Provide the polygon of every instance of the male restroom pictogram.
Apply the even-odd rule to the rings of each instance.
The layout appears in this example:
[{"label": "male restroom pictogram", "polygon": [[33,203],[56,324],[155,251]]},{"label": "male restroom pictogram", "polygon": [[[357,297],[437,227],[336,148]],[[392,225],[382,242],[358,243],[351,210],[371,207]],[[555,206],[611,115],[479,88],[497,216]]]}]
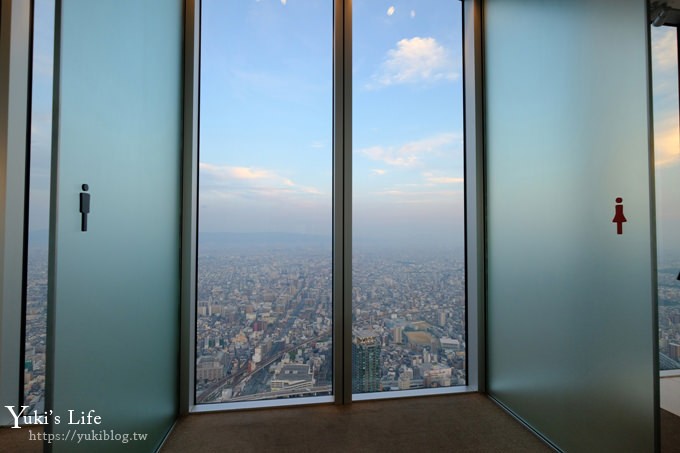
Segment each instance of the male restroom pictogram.
[{"label": "male restroom pictogram", "polygon": [[87,217],[90,212],[90,201],[91,195],[88,193],[89,187],[87,184],[82,184],[82,188],[83,192],[80,193],[80,206],[79,210],[81,214],[81,231],[87,231]]}]

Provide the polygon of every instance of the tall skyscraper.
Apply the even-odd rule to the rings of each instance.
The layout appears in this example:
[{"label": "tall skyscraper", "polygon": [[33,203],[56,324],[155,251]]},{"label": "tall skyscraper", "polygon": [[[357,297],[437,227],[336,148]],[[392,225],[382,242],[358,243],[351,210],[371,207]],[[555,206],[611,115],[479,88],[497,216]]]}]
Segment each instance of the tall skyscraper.
[{"label": "tall skyscraper", "polygon": [[680,361],[680,344],[673,342],[672,341],[669,345],[669,354],[670,358],[676,361]]},{"label": "tall skyscraper", "polygon": [[380,380],[381,376],[381,368],[380,361],[381,345],[379,336],[373,331],[366,329],[362,329],[353,332],[352,357],[352,388],[354,393],[371,392],[376,392],[381,390]]}]

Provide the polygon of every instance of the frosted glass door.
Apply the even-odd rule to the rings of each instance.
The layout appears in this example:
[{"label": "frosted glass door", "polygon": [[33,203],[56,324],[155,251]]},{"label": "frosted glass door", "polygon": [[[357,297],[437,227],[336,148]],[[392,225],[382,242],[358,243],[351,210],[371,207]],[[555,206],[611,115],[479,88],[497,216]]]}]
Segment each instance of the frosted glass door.
[{"label": "frosted glass door", "polygon": [[[53,451],[154,451],[176,418],[178,402],[177,398],[179,309],[179,249],[183,2],[178,0],[65,0],[57,3],[57,42],[55,60],[55,155],[52,178],[51,264],[47,391],[47,409],[53,412],[48,432],[69,438],[49,444]],[[75,424],[83,414],[101,418],[84,418],[85,423]]]},{"label": "frosted glass door", "polygon": [[650,146],[647,2],[642,0],[608,1],[577,0],[566,2],[488,0],[485,4],[486,141],[488,288],[488,386],[490,394],[565,452],[654,451],[656,406],[655,301],[650,192]]}]

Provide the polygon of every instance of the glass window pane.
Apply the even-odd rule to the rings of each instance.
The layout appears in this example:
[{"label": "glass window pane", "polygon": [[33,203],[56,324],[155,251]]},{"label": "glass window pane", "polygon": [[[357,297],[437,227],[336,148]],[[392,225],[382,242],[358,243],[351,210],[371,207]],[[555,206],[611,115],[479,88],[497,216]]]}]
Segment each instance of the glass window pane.
[{"label": "glass window pane", "polygon": [[466,385],[466,336],[464,240],[464,184],[461,31],[461,3],[453,0],[408,1],[395,4],[363,0],[353,1],[353,232],[352,357],[353,393],[364,393]]},{"label": "glass window pane", "polygon": [[55,0],[36,0],[34,4],[32,96],[29,192],[29,227],[26,278],[26,287],[24,375],[24,405],[30,406],[29,412],[36,411],[41,414],[44,409],[46,349],[48,237],[49,215],[51,143],[54,28]]},{"label": "glass window pane", "polygon": [[651,33],[652,43],[652,66],[653,88],[656,198],[658,277],[659,330],[660,370],[680,369],[680,134],[678,78],[678,35],[676,27],[652,27]]},{"label": "glass window pane", "polygon": [[303,1],[240,1],[206,0],[202,2],[198,271],[196,361],[196,403],[234,402],[325,395],[332,394],[332,133],[332,75],[333,1]]}]

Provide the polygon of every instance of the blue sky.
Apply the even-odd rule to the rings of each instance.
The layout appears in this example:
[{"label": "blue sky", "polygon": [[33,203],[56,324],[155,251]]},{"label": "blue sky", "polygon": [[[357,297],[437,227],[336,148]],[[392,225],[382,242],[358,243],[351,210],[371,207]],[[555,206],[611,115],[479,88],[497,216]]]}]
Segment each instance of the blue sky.
[{"label": "blue sky", "polygon": [[[240,1],[204,0],[201,141],[201,230],[206,231],[283,231],[328,234],[331,220],[332,1],[311,0],[244,0]],[[437,239],[445,236],[455,243],[462,237],[462,120],[459,12],[459,1],[415,1],[389,2],[354,0],[354,127],[354,210],[355,232],[368,238],[392,234],[396,240],[416,234]],[[673,28],[652,28],[656,180],[660,253],[667,249],[680,250],[680,139],[678,115],[677,47]],[[36,0],[30,210],[30,230],[45,230],[48,226],[54,0]]]},{"label": "blue sky", "polygon": [[284,231],[324,233],[330,207],[331,182],[332,80],[332,36],[326,32],[332,23],[332,5],[316,1],[282,3],[272,0],[228,2],[213,0],[202,3],[201,105],[200,159],[201,163],[200,225],[202,231]]},{"label": "blue sky", "polygon": [[[332,1],[309,0],[256,0],[228,3],[216,0],[203,2],[201,114],[201,176],[200,223],[202,231],[286,231],[329,235],[331,227],[332,175]],[[460,3],[456,1],[417,1],[383,2],[353,1],[353,188],[355,237],[385,237],[390,234],[396,239],[417,235],[462,246],[463,203],[462,104]]]},{"label": "blue sky", "polygon": [[462,27],[460,1],[422,1],[378,2],[366,0],[353,3],[353,85],[354,233],[357,240],[387,238],[404,244],[427,240],[442,246],[462,246],[464,218],[463,191],[463,124],[461,34]]},{"label": "blue sky", "polygon": [[54,0],[35,0],[34,15],[35,23],[32,100],[31,141],[31,175],[29,217],[31,230],[46,230],[49,225],[49,196],[52,104],[53,55],[54,35]]}]

